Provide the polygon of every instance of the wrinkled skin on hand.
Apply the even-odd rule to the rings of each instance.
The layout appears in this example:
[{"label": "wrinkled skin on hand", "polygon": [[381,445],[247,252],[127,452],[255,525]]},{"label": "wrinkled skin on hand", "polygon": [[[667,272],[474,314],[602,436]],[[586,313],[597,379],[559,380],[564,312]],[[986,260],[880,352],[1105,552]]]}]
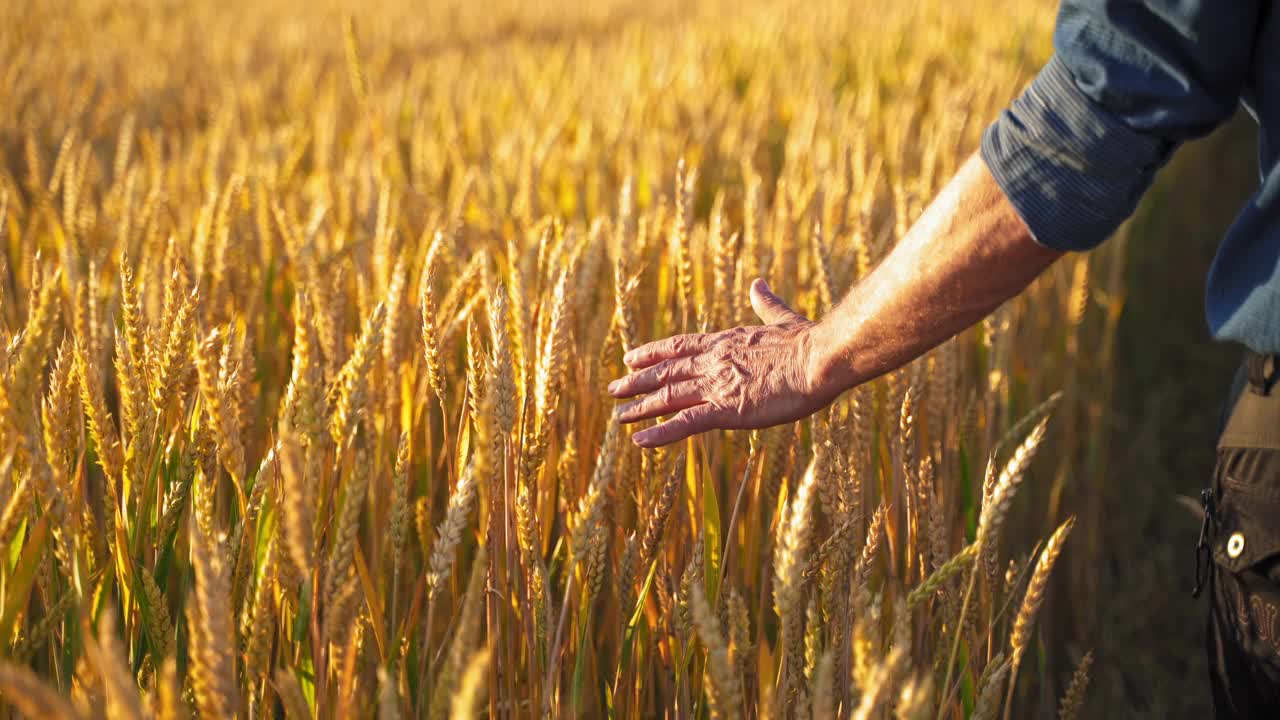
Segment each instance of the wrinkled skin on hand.
[{"label": "wrinkled skin on hand", "polygon": [[609,394],[618,399],[642,396],[615,409],[619,422],[630,423],[660,416],[671,416],[663,422],[634,434],[633,441],[644,448],[670,444],[710,429],[759,429],[804,418],[829,404],[839,392],[816,384],[814,338],[816,324],[787,307],[759,278],[751,284],[751,306],[766,325],[735,328],[715,333],[678,335],[635,348],[623,358],[631,373],[609,384]]}]

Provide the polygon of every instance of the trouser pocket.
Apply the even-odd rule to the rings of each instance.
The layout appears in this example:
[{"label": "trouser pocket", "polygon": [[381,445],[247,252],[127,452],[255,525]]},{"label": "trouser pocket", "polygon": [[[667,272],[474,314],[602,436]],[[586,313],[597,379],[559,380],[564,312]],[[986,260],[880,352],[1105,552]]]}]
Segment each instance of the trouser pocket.
[{"label": "trouser pocket", "polygon": [[1219,717],[1280,717],[1280,392],[1264,396],[1247,389],[1239,395],[1220,440],[1213,489],[1212,533],[1209,541],[1213,563],[1212,596],[1209,629],[1209,654],[1211,681]]}]

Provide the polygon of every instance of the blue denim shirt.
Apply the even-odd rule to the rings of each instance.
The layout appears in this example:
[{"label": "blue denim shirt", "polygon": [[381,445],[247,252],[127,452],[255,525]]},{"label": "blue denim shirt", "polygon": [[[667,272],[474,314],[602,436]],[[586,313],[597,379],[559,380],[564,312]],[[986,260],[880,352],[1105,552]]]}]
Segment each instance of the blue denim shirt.
[{"label": "blue denim shirt", "polygon": [[1210,271],[1206,301],[1207,320],[1214,338],[1237,341],[1258,352],[1280,352],[1280,0],[1062,0],[1054,36],[1054,55],[1020,97],[985,131],[980,152],[994,176],[1039,243],[1063,251],[1091,249],[1105,239],[1129,216],[1154,177],[1180,143],[1206,134],[1231,117],[1240,101],[1260,124],[1260,185],[1221,243]]}]

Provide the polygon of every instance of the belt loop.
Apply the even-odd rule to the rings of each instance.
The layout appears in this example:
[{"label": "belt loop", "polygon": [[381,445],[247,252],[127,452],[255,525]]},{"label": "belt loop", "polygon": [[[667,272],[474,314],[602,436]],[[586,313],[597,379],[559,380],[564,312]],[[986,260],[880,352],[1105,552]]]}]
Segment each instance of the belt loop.
[{"label": "belt loop", "polygon": [[1247,356],[1247,373],[1251,392],[1264,396],[1268,395],[1280,376],[1280,354],[1263,354],[1250,351]]}]

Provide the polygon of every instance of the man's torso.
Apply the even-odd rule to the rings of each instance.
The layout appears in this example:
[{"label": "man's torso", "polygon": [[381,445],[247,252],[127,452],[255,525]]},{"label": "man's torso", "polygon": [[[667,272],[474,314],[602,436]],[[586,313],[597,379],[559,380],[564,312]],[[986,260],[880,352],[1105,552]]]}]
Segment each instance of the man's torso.
[{"label": "man's torso", "polygon": [[1261,2],[1259,29],[1253,43],[1254,52],[1242,99],[1259,124],[1260,187],[1238,217],[1220,248],[1209,275],[1206,309],[1211,330],[1217,338],[1238,341],[1259,352],[1280,352],[1280,17],[1275,0]]}]

